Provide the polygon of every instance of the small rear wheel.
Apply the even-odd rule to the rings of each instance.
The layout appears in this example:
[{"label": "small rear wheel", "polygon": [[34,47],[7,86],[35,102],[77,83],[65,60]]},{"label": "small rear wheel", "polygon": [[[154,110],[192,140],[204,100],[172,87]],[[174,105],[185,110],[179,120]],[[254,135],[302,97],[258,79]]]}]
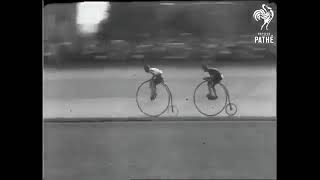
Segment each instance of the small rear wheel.
[{"label": "small rear wheel", "polygon": [[237,110],[237,106],[233,103],[228,103],[230,104],[227,104],[225,108],[225,112],[230,116],[232,116],[236,114]]},{"label": "small rear wheel", "polygon": [[178,116],[179,112],[178,107],[175,105],[170,105],[167,110],[168,112],[168,114],[176,116]]}]

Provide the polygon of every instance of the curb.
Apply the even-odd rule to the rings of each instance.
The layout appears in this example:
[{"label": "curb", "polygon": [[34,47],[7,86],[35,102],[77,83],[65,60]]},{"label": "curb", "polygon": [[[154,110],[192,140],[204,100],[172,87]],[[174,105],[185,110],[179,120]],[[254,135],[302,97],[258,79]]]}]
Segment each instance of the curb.
[{"label": "curb", "polygon": [[119,117],[111,118],[109,117],[105,118],[101,117],[91,118],[44,118],[43,121],[45,123],[93,123],[114,122],[167,122],[177,122],[181,121],[182,122],[189,121],[198,122],[196,121],[202,122],[200,121],[219,122],[276,122],[278,118],[274,117],[265,117],[247,116],[243,116],[241,117]]}]

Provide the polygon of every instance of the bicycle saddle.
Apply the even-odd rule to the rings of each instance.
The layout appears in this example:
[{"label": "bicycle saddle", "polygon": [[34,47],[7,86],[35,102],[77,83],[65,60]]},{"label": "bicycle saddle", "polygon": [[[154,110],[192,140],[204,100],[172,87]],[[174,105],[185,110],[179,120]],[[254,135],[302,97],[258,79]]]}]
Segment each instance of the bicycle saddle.
[{"label": "bicycle saddle", "polygon": [[208,81],[212,79],[209,77],[204,77],[203,80],[207,80]]}]

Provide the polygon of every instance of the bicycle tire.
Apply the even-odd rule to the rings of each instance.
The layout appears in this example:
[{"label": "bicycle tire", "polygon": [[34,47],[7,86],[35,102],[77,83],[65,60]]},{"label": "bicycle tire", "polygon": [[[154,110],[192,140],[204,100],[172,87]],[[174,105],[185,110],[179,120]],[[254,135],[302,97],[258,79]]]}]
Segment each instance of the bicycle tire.
[{"label": "bicycle tire", "polygon": [[215,116],[221,113],[225,108],[227,104],[227,97],[228,99],[227,93],[225,89],[224,85],[223,85],[220,83],[219,83],[215,86],[220,85],[218,86],[222,87],[225,97],[224,99],[224,103],[220,110],[218,112],[210,114],[206,113],[202,110],[201,109],[197,104],[196,100],[196,96],[197,90],[205,83],[209,81],[205,80],[203,82],[199,83],[196,87],[194,91],[193,98],[193,102],[195,106],[199,113],[200,112],[202,114],[206,116]]},{"label": "bicycle tire", "polygon": [[[230,116],[234,116],[237,112],[237,106],[233,103],[228,103],[225,108],[226,115],[227,114]],[[228,106],[232,107],[233,105],[234,109],[235,109],[233,113],[229,111],[227,110],[229,110]]]},{"label": "bicycle tire", "polygon": [[175,105],[170,105],[167,109],[167,110],[169,114],[172,113],[174,117],[175,116],[178,116],[179,112],[179,110],[177,106]]},{"label": "bicycle tire", "polygon": [[148,83],[152,80],[151,79],[146,81],[142,83],[141,83],[136,92],[136,102],[139,109],[142,113],[148,116],[153,117],[159,117],[161,115],[166,112],[170,104],[170,91],[169,93],[167,87],[163,82],[158,85],[159,87],[159,85],[163,86],[166,91],[167,95],[167,100],[168,100],[166,104],[166,107],[158,113],[154,114],[149,113],[144,110],[143,109],[140,104],[138,99],[139,95],[139,90],[140,92],[141,87],[147,83]]}]

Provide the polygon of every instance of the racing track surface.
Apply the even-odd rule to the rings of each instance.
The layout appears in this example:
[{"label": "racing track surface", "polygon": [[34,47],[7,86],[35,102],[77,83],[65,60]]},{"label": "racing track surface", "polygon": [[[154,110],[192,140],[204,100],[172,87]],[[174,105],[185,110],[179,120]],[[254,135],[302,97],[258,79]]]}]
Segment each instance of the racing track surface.
[{"label": "racing track surface", "polygon": [[[45,69],[43,73],[43,93],[44,99],[43,110],[44,118],[61,117],[144,117],[137,107],[135,98],[137,87],[151,76],[145,73],[142,67],[107,67],[98,69],[64,70],[59,70]],[[224,75],[223,82],[230,92],[231,100],[238,106],[238,112],[235,116],[276,116],[276,66],[256,66],[252,67],[242,66],[227,66],[225,67],[218,67]],[[202,77],[207,75],[197,67],[156,66],[164,71],[164,78],[173,95],[173,100],[179,109],[179,116],[186,117],[201,116],[194,106],[192,98],[195,87],[202,81]],[[164,114],[164,116],[170,116],[170,114]],[[223,112],[221,116],[226,115]]]},{"label": "racing track surface", "polygon": [[44,179],[49,180],[66,180],[75,179],[79,180],[130,179],[146,178],[208,179],[212,178],[271,179],[276,179],[276,121],[272,119],[246,121],[245,119],[226,121],[199,121],[195,119],[191,121],[134,121],[112,122],[48,122],[44,123]]}]

